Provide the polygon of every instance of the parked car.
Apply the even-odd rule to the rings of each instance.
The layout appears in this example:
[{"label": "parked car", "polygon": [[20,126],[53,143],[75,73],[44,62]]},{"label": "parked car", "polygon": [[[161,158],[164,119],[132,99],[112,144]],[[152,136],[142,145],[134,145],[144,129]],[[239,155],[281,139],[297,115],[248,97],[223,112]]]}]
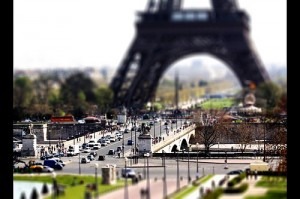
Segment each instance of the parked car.
[{"label": "parked car", "polygon": [[100,161],[104,161],[105,159],[105,155],[99,155],[98,160]]},{"label": "parked car", "polygon": [[134,145],[134,141],[130,139],[127,141],[127,145]]},{"label": "parked car", "polygon": [[87,147],[83,150],[83,153],[90,153],[91,152],[91,148]]},{"label": "parked car", "polygon": [[109,144],[105,141],[107,140],[101,140],[101,146],[107,146]]},{"label": "parked car", "polygon": [[108,155],[114,155],[115,154],[115,150],[114,149],[110,149],[108,152]]},{"label": "parked car", "polygon": [[64,166],[66,165],[64,161],[63,162],[60,158],[54,157],[52,158],[50,158],[50,160],[54,160],[58,162]]},{"label": "parked car", "polygon": [[96,158],[92,155],[90,153],[87,157],[90,161],[94,160]]},{"label": "parked car", "polygon": [[90,163],[90,160],[86,157],[82,157],[81,159],[81,163]]},{"label": "parked car", "polygon": [[52,172],[54,171],[54,169],[48,166],[42,165],[33,165],[29,167],[31,168],[30,169],[34,172],[49,172],[47,173]]},{"label": "parked car", "polygon": [[131,168],[125,168],[127,169],[123,168],[122,167],[121,173],[122,177],[132,178],[136,177],[136,172]]},{"label": "parked car", "polygon": [[48,172],[49,173],[54,171],[54,169],[48,166],[43,166],[42,171],[44,172]]},{"label": "parked car", "polygon": [[96,151],[92,151],[91,153],[90,151],[90,155],[93,155],[95,158],[97,156],[97,152]]}]

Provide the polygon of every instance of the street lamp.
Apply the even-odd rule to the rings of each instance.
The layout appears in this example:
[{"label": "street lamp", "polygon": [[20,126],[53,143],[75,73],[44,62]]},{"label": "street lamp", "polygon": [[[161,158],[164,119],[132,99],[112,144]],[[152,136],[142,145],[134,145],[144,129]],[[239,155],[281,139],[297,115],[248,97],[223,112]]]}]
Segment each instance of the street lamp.
[{"label": "street lamp", "polygon": [[150,154],[149,153],[145,153],[144,155],[147,159],[147,199],[150,199],[150,185],[149,170],[149,158]]},{"label": "street lamp", "polygon": [[[52,131],[52,123],[51,125],[51,129],[47,128],[49,129],[49,132],[47,132],[48,134],[49,148],[51,147],[50,136],[50,135]],[[48,128],[48,123],[47,126]],[[49,125],[49,127],[50,127],[50,126]],[[22,132],[22,134],[23,134],[23,133]]]},{"label": "street lamp", "polygon": [[190,173],[190,162],[189,161],[190,157],[190,153],[189,150],[190,152],[189,147],[190,149],[189,145],[187,149],[188,153],[188,182],[189,184],[191,180]]},{"label": "street lamp", "polygon": [[179,161],[178,156],[178,152],[176,149],[176,155],[177,169],[177,192],[180,188],[179,174]]},{"label": "street lamp", "polygon": [[53,188],[52,186],[53,194],[52,193],[53,199],[55,199],[57,195],[58,187],[56,179],[56,173],[54,172],[52,172]]},{"label": "street lamp", "polygon": [[127,176],[128,178],[127,173],[127,161],[128,161],[127,157],[124,158],[125,164],[125,184],[124,195],[124,199],[128,199],[128,187]]},{"label": "street lamp", "polygon": [[72,134],[73,138],[73,145],[75,145],[75,138],[74,134],[75,130],[75,124],[73,124],[73,130]]},{"label": "street lamp", "polygon": [[79,176],[81,173],[81,164],[80,166],[81,161],[80,156],[80,151],[79,153],[79,157],[78,155],[79,159],[79,164],[78,162],[79,166]]},{"label": "street lamp", "polygon": [[155,122],[153,122],[154,130],[154,143],[156,143],[155,130]]},{"label": "street lamp", "polygon": [[95,186],[96,184],[95,189],[96,193],[95,194],[96,199],[97,198],[99,193],[98,190],[98,182],[97,173],[98,167],[98,163],[95,163]]},{"label": "street lamp", "polygon": [[161,136],[161,118],[160,120],[160,138]]},{"label": "street lamp", "polygon": [[[144,163],[143,173],[144,179],[146,176],[146,159],[144,156]],[[146,149],[144,149],[144,155],[146,154]]]},{"label": "street lamp", "polygon": [[[137,145],[136,140],[136,128],[135,129],[135,141],[134,145],[135,143],[134,156],[135,164],[139,163],[138,162],[137,155],[135,154],[137,154],[136,150],[137,152],[137,148],[136,143]],[[135,125],[136,126],[136,122]]]},{"label": "street lamp", "polygon": [[199,172],[198,162],[199,148],[199,144],[197,141],[196,145],[197,149],[197,171],[196,169],[197,176],[198,178]]},{"label": "street lamp", "polygon": [[124,138],[125,136],[123,132],[122,146],[123,158],[125,155],[125,149]]},{"label": "street lamp", "polygon": [[163,193],[164,199],[168,198],[167,197],[167,192],[166,177],[166,172],[165,157],[165,152],[166,151],[162,150],[163,156],[163,164],[164,170],[163,185]]}]

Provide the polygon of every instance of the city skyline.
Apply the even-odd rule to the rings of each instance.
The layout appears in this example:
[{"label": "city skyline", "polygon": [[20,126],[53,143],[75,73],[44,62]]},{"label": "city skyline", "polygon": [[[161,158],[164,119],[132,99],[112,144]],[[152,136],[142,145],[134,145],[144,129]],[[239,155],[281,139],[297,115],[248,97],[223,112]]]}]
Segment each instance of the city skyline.
[{"label": "city skyline", "polygon": [[[30,69],[79,68],[90,66],[97,67],[108,67],[116,69],[119,65],[131,43],[135,35],[135,30],[134,26],[137,11],[144,11],[147,4],[147,0],[132,0],[124,2],[120,2],[115,0],[107,1],[105,3],[93,0],[88,1],[78,0],[73,1],[63,0],[58,1],[40,0],[14,0],[14,69]],[[237,0],[239,8],[246,11],[250,17],[251,38],[264,65],[267,67],[274,65],[286,67],[286,1],[282,0]],[[185,64],[190,65],[192,60],[199,59],[207,65],[214,64],[219,64],[220,60],[210,58],[206,56],[197,56],[190,58],[178,60],[178,64],[182,65]],[[186,0],[182,6],[186,8],[210,8],[209,0],[195,1],[197,0]]]}]

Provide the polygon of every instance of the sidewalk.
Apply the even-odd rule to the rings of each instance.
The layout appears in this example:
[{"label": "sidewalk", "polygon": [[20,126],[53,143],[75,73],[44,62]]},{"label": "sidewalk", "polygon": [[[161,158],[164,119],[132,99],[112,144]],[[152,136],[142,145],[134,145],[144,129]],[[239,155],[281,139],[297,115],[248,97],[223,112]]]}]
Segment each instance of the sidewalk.
[{"label": "sidewalk", "polygon": [[202,186],[203,189],[204,191],[204,194],[208,189],[213,190],[212,183],[212,181],[214,181],[216,188],[218,185],[220,180],[224,178],[227,175],[223,174],[217,174],[219,175],[215,175],[207,181],[199,186],[198,188],[186,197],[184,198],[187,199],[197,199],[201,198],[200,190]]},{"label": "sidewalk", "polygon": [[[146,189],[147,185],[147,180],[143,180],[138,183],[139,184],[131,185],[131,181],[129,178],[128,183],[128,195],[127,199],[138,199],[142,198],[141,195],[141,191],[142,189]],[[158,181],[154,181],[152,178],[150,181],[150,198],[153,199],[162,199],[163,197],[163,180],[161,179],[156,180]],[[98,199],[125,199],[125,186],[124,188],[113,191],[109,193],[107,193],[98,197]],[[167,195],[169,195],[175,192],[177,188],[176,185],[176,179],[167,179]],[[188,180],[184,179],[180,182],[180,187],[186,186],[187,185],[187,181]]]}]

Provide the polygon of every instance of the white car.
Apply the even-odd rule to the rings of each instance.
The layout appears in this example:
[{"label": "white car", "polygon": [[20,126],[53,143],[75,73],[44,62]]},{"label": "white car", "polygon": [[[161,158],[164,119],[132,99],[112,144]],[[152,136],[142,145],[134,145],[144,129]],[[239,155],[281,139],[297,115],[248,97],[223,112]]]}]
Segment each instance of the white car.
[{"label": "white car", "polygon": [[83,151],[83,153],[90,153],[91,152],[91,148],[90,147],[86,147]]},{"label": "white car", "polygon": [[43,166],[42,171],[45,172],[54,172],[54,169],[48,166]]},{"label": "white car", "polygon": [[106,141],[107,140],[102,140],[101,142],[101,146],[107,146],[108,145]]}]

